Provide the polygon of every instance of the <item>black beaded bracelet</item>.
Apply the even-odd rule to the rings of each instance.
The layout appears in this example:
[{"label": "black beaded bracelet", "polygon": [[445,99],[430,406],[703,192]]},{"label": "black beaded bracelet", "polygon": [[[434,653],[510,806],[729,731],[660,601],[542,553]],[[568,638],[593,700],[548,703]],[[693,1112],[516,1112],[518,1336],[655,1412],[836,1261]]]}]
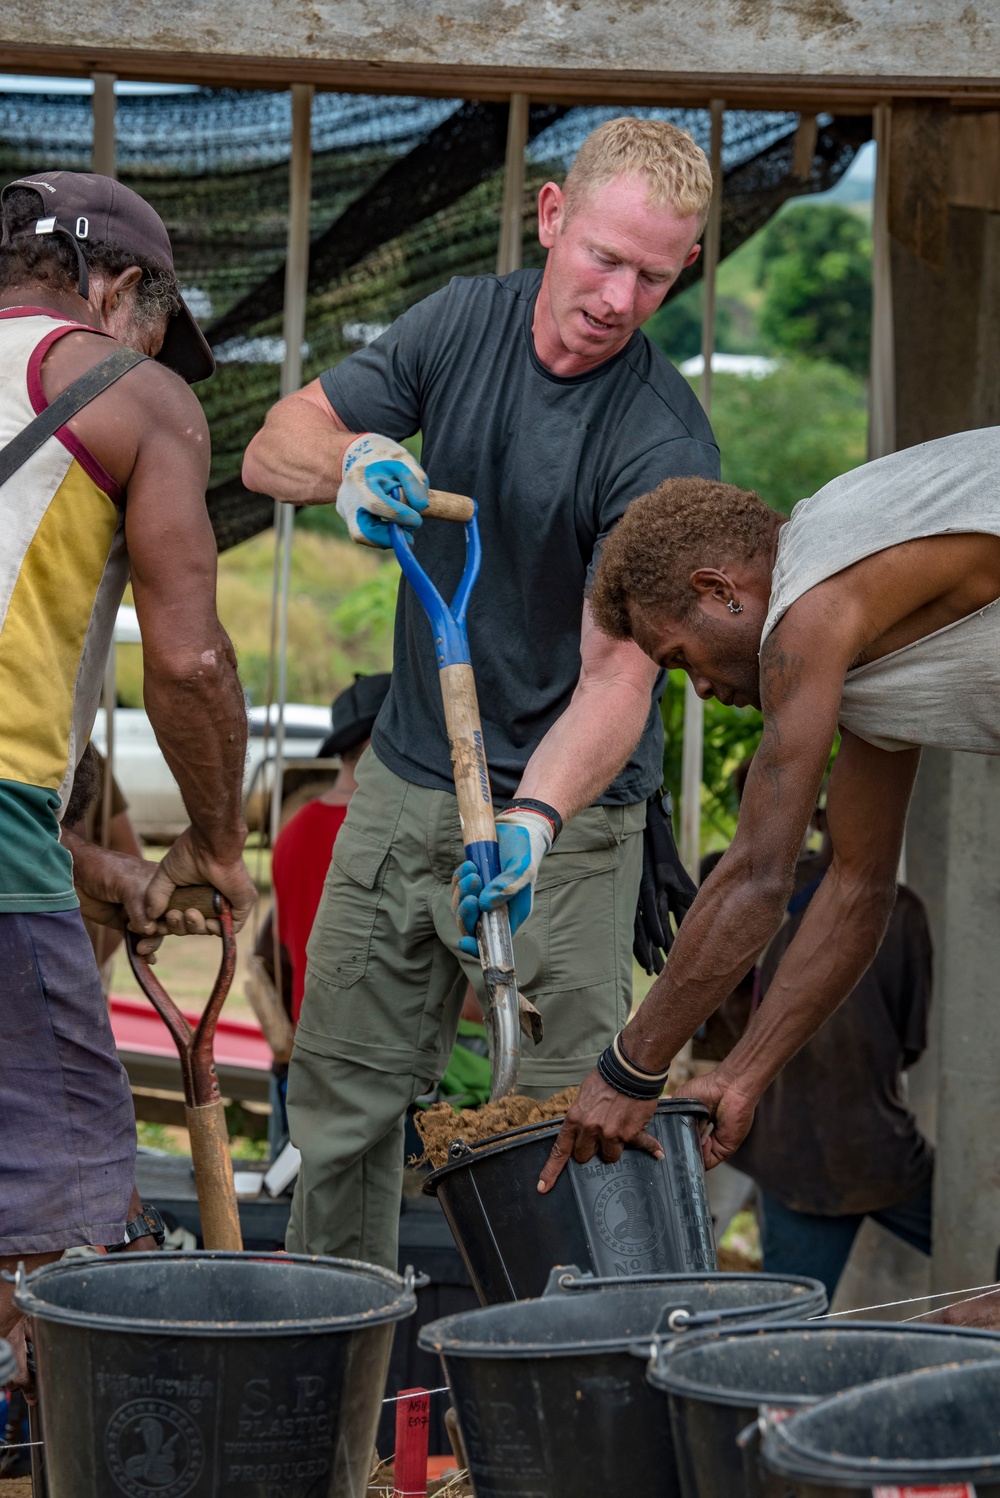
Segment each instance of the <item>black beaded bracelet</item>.
[{"label": "black beaded bracelet", "polygon": [[523,797],[517,797],[505,807],[503,811],[511,811],[522,809],[539,814],[551,823],[553,828],[553,843],[559,836],[563,828],[563,818],[552,806],[538,799]]},{"label": "black beaded bracelet", "polygon": [[598,1059],[597,1068],[603,1079],[616,1090],[634,1099],[649,1100],[659,1098],[666,1082],[669,1069],[655,1073],[637,1066],[628,1059],[623,1050],[619,1034]]}]

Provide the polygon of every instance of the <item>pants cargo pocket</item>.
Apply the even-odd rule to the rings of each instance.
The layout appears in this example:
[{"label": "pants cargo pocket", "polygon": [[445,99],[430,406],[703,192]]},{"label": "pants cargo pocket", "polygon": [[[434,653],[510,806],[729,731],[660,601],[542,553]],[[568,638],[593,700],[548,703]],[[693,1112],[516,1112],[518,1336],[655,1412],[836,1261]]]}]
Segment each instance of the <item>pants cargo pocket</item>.
[{"label": "pants cargo pocket", "polygon": [[372,936],[379,907],[384,870],[389,856],[387,848],[345,823],[336,840],[333,857],[307,950],[308,967],[329,983],[340,988],[352,988],[364,975],[368,962]]},{"label": "pants cargo pocket", "polygon": [[[540,948],[533,964],[529,952],[525,952],[535,985],[547,992],[588,988],[614,981],[617,973],[615,879],[622,860],[620,808],[592,807],[579,814],[568,826],[552,852],[543,861],[531,917],[525,927],[523,946]],[[521,960],[518,956],[518,974],[521,979]]]}]

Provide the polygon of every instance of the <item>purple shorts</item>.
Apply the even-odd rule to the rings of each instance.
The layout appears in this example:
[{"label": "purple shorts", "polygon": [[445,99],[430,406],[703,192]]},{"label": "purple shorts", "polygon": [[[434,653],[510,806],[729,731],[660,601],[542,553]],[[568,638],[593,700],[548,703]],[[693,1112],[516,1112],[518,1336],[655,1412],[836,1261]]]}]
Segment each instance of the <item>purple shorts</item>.
[{"label": "purple shorts", "polygon": [[94,955],[78,910],[58,913],[0,913],[0,1255],[47,1252],[84,1244],[105,1245],[122,1240],[134,1178],[136,1143],[134,1111],[128,1080],[117,1054]]}]

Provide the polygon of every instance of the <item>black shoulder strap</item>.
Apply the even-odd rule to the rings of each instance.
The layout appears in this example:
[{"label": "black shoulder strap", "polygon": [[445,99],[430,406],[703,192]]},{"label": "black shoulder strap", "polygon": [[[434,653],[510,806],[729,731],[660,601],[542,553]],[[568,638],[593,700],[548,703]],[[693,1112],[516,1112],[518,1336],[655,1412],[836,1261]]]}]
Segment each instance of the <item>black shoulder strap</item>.
[{"label": "black shoulder strap", "polygon": [[0,486],[76,413],[147,357],[133,349],[122,347],[74,381],[52,403],[0,450]]}]

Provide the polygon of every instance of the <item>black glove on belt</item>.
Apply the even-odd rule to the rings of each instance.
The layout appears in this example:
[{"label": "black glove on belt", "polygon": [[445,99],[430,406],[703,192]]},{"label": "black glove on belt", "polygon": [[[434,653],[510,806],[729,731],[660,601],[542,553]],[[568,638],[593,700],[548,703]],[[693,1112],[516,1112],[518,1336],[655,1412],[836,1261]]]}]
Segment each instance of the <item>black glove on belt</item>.
[{"label": "black glove on belt", "polygon": [[696,897],[697,889],[683,865],[675,842],[672,825],[672,802],[668,791],[653,796],[648,800],[646,824],[643,835],[643,864],[634,929],[633,954],[647,974],[658,974],[664,967],[664,953],[668,952],[674,940],[675,932]]}]

